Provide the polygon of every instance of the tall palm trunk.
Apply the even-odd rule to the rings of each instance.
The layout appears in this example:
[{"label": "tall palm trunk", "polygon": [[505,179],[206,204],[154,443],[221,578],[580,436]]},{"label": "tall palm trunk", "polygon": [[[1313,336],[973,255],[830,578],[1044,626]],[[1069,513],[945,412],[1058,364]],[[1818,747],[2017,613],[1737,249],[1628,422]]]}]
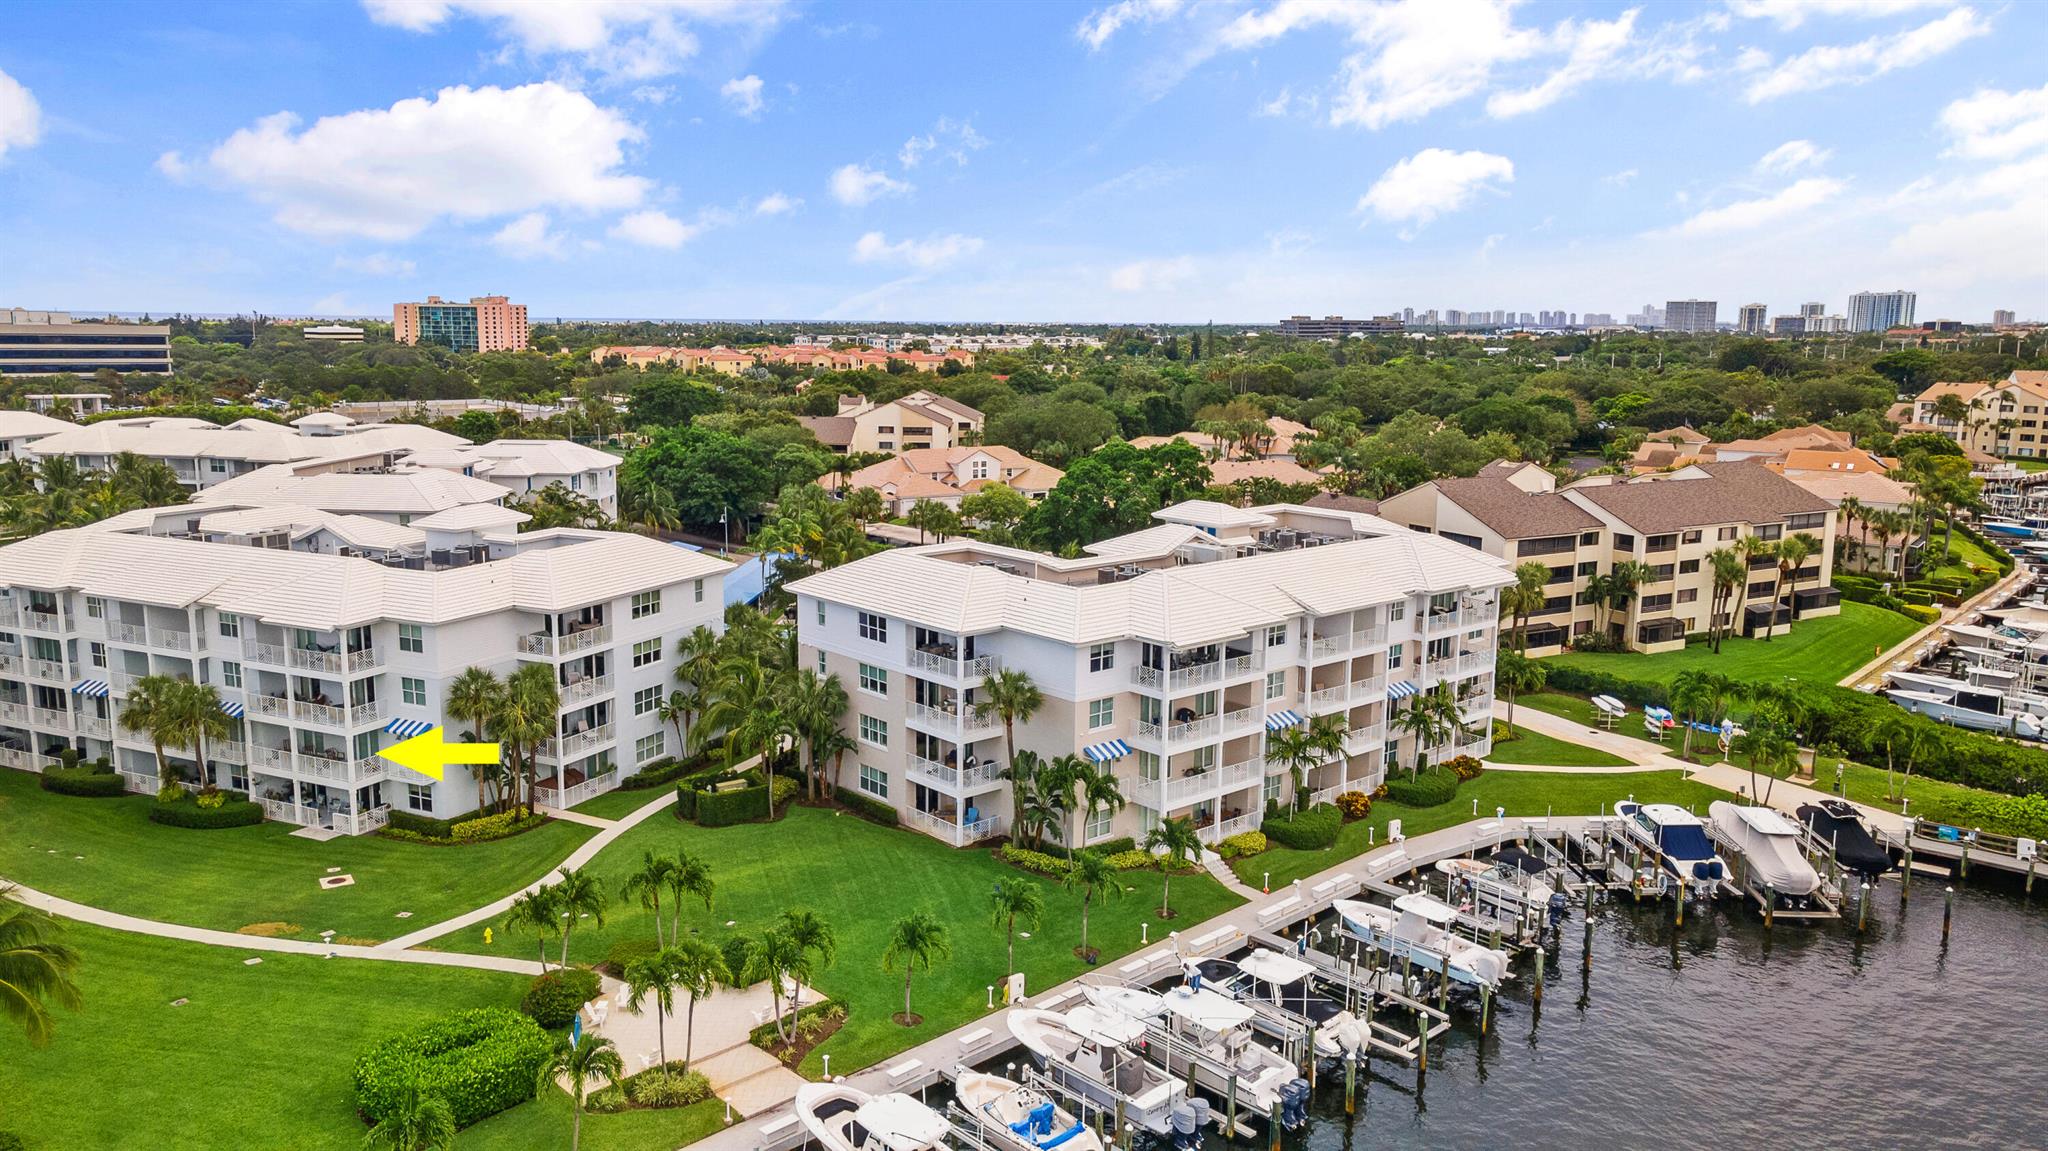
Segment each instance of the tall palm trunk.
[{"label": "tall palm trunk", "polygon": [[696,996],[692,993],[686,1008],[686,1031],[685,1054],[683,1062],[683,1074],[688,1073],[693,1051],[694,1011]]}]

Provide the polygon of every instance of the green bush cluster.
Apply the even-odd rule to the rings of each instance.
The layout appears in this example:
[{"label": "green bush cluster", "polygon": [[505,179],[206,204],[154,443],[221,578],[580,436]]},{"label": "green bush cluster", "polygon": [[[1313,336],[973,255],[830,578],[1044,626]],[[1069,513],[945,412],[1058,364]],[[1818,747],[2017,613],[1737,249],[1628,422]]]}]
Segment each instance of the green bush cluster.
[{"label": "green bush cluster", "polygon": [[81,766],[49,768],[40,774],[40,785],[44,790],[63,795],[102,798],[123,795],[125,790],[122,777],[110,770],[102,771],[96,763]]},{"label": "green bush cluster", "polygon": [[647,765],[634,774],[623,778],[618,786],[622,790],[644,790],[655,789],[690,775],[704,771],[706,766],[704,755],[682,759],[665,757]]},{"label": "green bush cluster", "polygon": [[537,814],[529,820],[523,808],[514,808],[507,811],[454,823],[450,827],[450,839],[456,842],[469,843],[481,842],[503,838],[541,822],[546,818]]},{"label": "green bush cluster", "polygon": [[539,1070],[551,1053],[551,1039],[532,1018],[506,1008],[486,1008],[455,1012],[380,1041],[358,1058],[353,1069],[357,1106],[373,1123],[388,1116],[406,1089],[415,1084],[423,1094],[440,1096],[453,1111],[457,1126],[465,1126],[536,1097]]},{"label": "green bush cluster", "polygon": [[1477,778],[1483,773],[1484,767],[1483,762],[1469,755],[1458,755],[1441,766],[1450,771],[1462,782]]},{"label": "green bush cluster", "polygon": [[1332,803],[1317,804],[1291,816],[1276,804],[1268,806],[1260,830],[1267,839],[1287,847],[1302,850],[1319,850],[1334,845],[1341,831],[1343,821],[1341,811]]},{"label": "green bush cluster", "polygon": [[147,818],[152,822],[168,826],[192,829],[215,829],[256,825],[264,820],[264,810],[260,804],[243,798],[224,798],[218,806],[210,808],[201,805],[196,797],[186,796],[171,802],[159,802],[151,806]]},{"label": "green bush cluster", "polygon": [[1255,830],[1233,834],[1222,839],[1216,846],[1217,854],[1226,860],[1254,855],[1264,852],[1268,846],[1267,836],[1261,831]]},{"label": "green bush cluster", "polygon": [[202,810],[218,810],[226,803],[228,796],[216,786],[208,785],[200,790],[194,797],[194,804]]},{"label": "green bush cluster", "polygon": [[[813,1003],[798,1010],[793,1017],[786,1017],[783,1024],[784,1030],[796,1030],[811,1019],[837,1020],[846,1018],[848,1007],[842,999],[830,998]],[[772,1020],[751,1030],[749,1040],[753,1046],[766,1047],[778,1040],[776,1023]]]},{"label": "green bush cluster", "polygon": [[404,811],[393,810],[388,813],[386,832],[396,831],[427,839],[444,840],[450,838],[451,820],[434,818]]},{"label": "green bush cluster", "polygon": [[13,1132],[5,1131],[0,1131],[0,1151],[25,1151],[25,1145],[21,1137]]},{"label": "green bush cluster", "polygon": [[1044,852],[1005,845],[1000,851],[1001,858],[1015,866],[1043,875],[1058,877],[1065,877],[1071,869],[1069,862]]},{"label": "green bush cluster", "polygon": [[[693,821],[706,828],[722,827],[766,818],[773,786],[756,771],[748,771],[737,777],[730,777],[721,773],[695,786]],[[715,782],[726,781],[738,777],[747,782],[745,787],[722,792],[710,790]]]},{"label": "green bush cluster", "polygon": [[1403,776],[1389,778],[1386,783],[1389,799],[1407,806],[1420,808],[1437,806],[1450,801],[1454,796],[1461,781],[1458,775],[1449,769],[1439,768],[1420,772],[1413,779]]},{"label": "green bush cluster", "polygon": [[1970,827],[1992,829],[2000,833],[2035,839],[2048,839],[2048,798],[2038,793],[2021,796],[1971,793],[1960,793],[1948,801],[1957,819]]},{"label": "green bush cluster", "polygon": [[[1136,850],[1138,845],[1135,838],[1131,836],[1121,836],[1087,846],[1086,849],[1106,856]],[[1041,853],[1062,860],[1071,859],[1072,851],[1068,848],[1059,844],[1049,842],[1040,845],[1038,849]]]},{"label": "green bush cluster", "polygon": [[893,806],[851,789],[841,787],[833,789],[836,801],[868,820],[888,826],[899,826],[900,815]]},{"label": "green bush cluster", "polygon": [[1118,870],[1135,870],[1149,867],[1156,862],[1155,857],[1146,851],[1134,849],[1111,854],[1106,857],[1108,863]]},{"label": "green bush cluster", "polygon": [[1670,707],[1669,692],[1663,684],[1650,681],[1635,681],[1609,672],[1547,660],[1547,689],[1586,696],[1608,695],[1637,706]]},{"label": "green bush cluster", "polygon": [[596,972],[581,968],[547,972],[535,978],[522,998],[520,1009],[543,1028],[554,1029],[567,1026],[584,1004],[597,997],[602,986]]},{"label": "green bush cluster", "polygon": [[683,1072],[679,1060],[665,1066],[649,1068],[624,1080],[623,1087],[625,1095],[633,1104],[645,1108],[671,1108],[688,1106],[711,1096],[711,1090],[707,1077],[696,1071]]}]

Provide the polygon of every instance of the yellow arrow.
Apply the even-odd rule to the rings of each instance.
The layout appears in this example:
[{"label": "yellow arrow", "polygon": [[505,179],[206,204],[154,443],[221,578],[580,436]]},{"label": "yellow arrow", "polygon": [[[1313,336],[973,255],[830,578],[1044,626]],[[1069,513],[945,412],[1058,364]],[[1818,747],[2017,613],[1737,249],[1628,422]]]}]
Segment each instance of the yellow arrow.
[{"label": "yellow arrow", "polygon": [[411,770],[438,780],[444,778],[444,766],[454,764],[470,765],[497,763],[501,756],[501,745],[497,743],[446,743],[443,739],[443,728],[437,726],[421,734],[379,751],[378,755]]}]

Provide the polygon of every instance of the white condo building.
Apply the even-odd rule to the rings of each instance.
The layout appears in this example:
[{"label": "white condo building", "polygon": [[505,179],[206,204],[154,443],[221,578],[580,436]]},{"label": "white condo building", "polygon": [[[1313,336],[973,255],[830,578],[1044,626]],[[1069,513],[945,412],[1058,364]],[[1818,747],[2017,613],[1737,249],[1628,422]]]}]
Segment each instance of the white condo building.
[{"label": "white condo building", "polygon": [[[504,674],[530,662],[552,668],[562,697],[557,734],[540,749],[541,802],[567,806],[614,787],[621,776],[679,749],[654,708],[670,692],[676,641],[699,625],[721,628],[723,561],[632,534],[562,529],[519,534],[522,512],[474,503],[400,524],[304,507],[192,505],[145,509],[0,548],[0,766],[39,771],[67,747],[111,760],[136,791],[155,792],[156,772],[148,738],[121,730],[117,716],[136,679],[151,674],[190,678],[217,687],[236,734],[207,745],[207,778],[262,801],[271,818],[360,834],[383,826],[392,808],[445,819],[476,810],[479,787],[467,769],[453,767],[440,783],[378,758],[378,750],[443,722],[448,683],[470,666]],[[189,778],[198,772],[191,749],[167,749]]]},{"label": "white condo building", "polygon": [[1314,799],[1377,788],[1390,764],[1413,762],[1413,741],[1387,722],[1400,700],[1441,683],[1452,683],[1471,726],[1470,738],[1432,750],[1433,759],[1488,751],[1499,590],[1514,581],[1503,560],[1363,514],[1288,504],[1246,509],[1194,500],[1156,513],[1162,525],[1092,545],[1086,558],[1066,559],[966,540],[884,552],[795,582],[801,662],[841,677],[851,699],[845,727],[857,743],[844,784],[896,807],[905,823],[957,846],[1005,833],[1011,816],[1001,720],[974,711],[983,683],[997,668],[1026,671],[1044,696],[1044,706],[1016,731],[1018,747],[1047,758],[1078,753],[1116,772],[1130,806],[1083,829],[1084,844],[1146,831],[1164,817],[1191,817],[1206,842],[1259,826],[1265,802],[1291,796],[1289,769],[1266,754],[1269,733],[1317,716],[1338,716],[1345,727],[1344,754],[1307,773]]}]

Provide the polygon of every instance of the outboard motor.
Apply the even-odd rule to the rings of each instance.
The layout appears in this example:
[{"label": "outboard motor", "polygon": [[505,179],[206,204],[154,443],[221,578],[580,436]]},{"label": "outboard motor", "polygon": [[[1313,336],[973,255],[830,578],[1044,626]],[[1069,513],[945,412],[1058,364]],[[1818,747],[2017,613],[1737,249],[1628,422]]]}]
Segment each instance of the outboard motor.
[{"label": "outboard motor", "polygon": [[1566,916],[1569,903],[1566,895],[1561,892],[1554,892],[1548,897],[1547,906],[1548,922],[1553,931],[1561,930],[1561,926]]},{"label": "outboard motor", "polygon": [[1304,1078],[1297,1078],[1280,1087],[1281,1117],[1282,1126],[1290,1130],[1298,1128],[1305,1123],[1311,1090],[1308,1080]]},{"label": "outboard motor", "polygon": [[1192,1100],[1184,1098],[1173,1104],[1169,1116],[1172,1144],[1181,1151],[1193,1151],[1201,1145],[1201,1137]]},{"label": "outboard motor", "polygon": [[1188,1100],[1194,1116],[1195,1146],[1199,1148],[1201,1141],[1200,1131],[1212,1123],[1213,1119],[1211,1105],[1208,1099],[1196,1094]]},{"label": "outboard motor", "polygon": [[1721,880],[1724,876],[1724,869],[1722,864],[1716,860],[1694,862],[1692,869],[1694,878],[1701,880]]}]

